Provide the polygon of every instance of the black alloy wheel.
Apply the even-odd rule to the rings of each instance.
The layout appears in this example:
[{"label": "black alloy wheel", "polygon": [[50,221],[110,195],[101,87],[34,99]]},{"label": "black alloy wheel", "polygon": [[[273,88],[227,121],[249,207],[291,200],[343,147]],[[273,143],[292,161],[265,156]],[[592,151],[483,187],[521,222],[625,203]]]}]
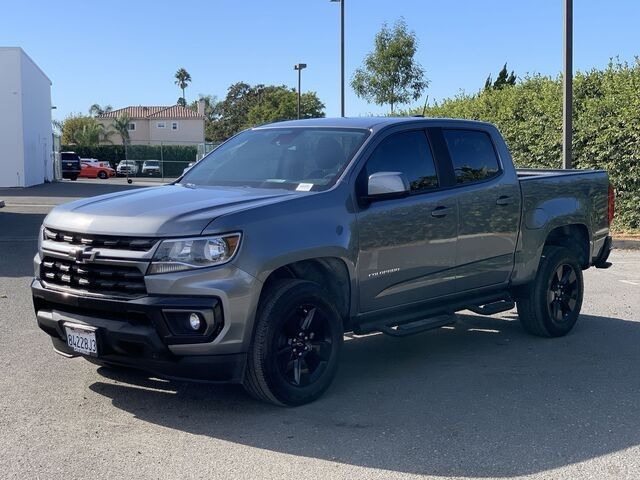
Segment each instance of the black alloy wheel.
[{"label": "black alloy wheel", "polygon": [[573,266],[569,264],[561,264],[555,271],[549,280],[548,295],[548,304],[549,314],[554,321],[558,323],[566,321],[574,311],[577,305],[578,299],[578,287],[577,276]]},{"label": "black alloy wheel", "polygon": [[324,372],[331,357],[333,346],[331,336],[327,334],[329,328],[326,315],[322,311],[320,305],[306,304],[295,309],[282,325],[279,336],[275,337],[276,345],[276,352],[278,371],[287,382],[294,386],[306,386],[317,380]]}]

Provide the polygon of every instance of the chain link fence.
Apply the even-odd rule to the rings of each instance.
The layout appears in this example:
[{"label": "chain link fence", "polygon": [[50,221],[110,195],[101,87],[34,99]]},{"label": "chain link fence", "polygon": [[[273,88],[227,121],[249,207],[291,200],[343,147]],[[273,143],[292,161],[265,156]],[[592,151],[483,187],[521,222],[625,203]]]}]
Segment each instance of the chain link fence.
[{"label": "chain link fence", "polygon": [[134,141],[126,145],[102,145],[87,147],[68,145],[61,146],[62,151],[73,151],[89,164],[98,165],[108,163],[118,177],[157,179],[163,181],[170,181],[179,177],[189,168],[217,147],[220,143],[161,142],[157,143]]}]

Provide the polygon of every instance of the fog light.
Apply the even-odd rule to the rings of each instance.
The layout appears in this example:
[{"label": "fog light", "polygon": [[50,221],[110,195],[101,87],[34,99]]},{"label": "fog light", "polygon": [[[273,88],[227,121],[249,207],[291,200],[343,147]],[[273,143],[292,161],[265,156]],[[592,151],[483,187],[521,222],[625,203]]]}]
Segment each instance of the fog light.
[{"label": "fog light", "polygon": [[192,329],[195,331],[199,330],[201,326],[201,320],[199,315],[195,313],[191,313],[189,317],[189,323]]}]

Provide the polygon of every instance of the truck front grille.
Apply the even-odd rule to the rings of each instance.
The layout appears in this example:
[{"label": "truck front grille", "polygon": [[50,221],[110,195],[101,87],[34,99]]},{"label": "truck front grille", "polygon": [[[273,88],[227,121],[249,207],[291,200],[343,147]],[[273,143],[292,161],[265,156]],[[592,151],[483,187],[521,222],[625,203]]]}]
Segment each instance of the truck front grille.
[{"label": "truck front grille", "polygon": [[140,296],[146,294],[146,288],[143,274],[138,268],[111,264],[79,263],[68,260],[62,260],[51,257],[44,257],[41,264],[40,278],[49,286],[71,289],[78,292],[111,296],[123,296],[127,297]]},{"label": "truck front grille", "polygon": [[80,245],[85,246],[100,247],[118,250],[143,251],[148,251],[157,243],[158,239],[150,238],[121,237],[117,236],[93,235],[67,232],[46,228],[44,230],[44,238],[50,241],[59,242],[70,245]]}]

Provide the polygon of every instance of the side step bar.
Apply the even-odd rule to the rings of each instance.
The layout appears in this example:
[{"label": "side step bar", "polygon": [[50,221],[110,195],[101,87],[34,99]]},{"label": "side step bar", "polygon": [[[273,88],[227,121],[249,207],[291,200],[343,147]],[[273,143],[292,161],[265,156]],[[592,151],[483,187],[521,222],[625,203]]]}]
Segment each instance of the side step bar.
[{"label": "side step bar", "polygon": [[502,312],[510,310],[515,308],[515,302],[508,300],[504,300],[482,305],[472,305],[467,307],[467,309],[477,314],[482,315],[491,315]]},{"label": "side step bar", "polygon": [[392,336],[399,337],[403,337],[419,333],[454,323],[457,320],[455,314],[446,314],[437,316],[395,326],[389,325],[380,326],[379,329],[382,333]]}]

